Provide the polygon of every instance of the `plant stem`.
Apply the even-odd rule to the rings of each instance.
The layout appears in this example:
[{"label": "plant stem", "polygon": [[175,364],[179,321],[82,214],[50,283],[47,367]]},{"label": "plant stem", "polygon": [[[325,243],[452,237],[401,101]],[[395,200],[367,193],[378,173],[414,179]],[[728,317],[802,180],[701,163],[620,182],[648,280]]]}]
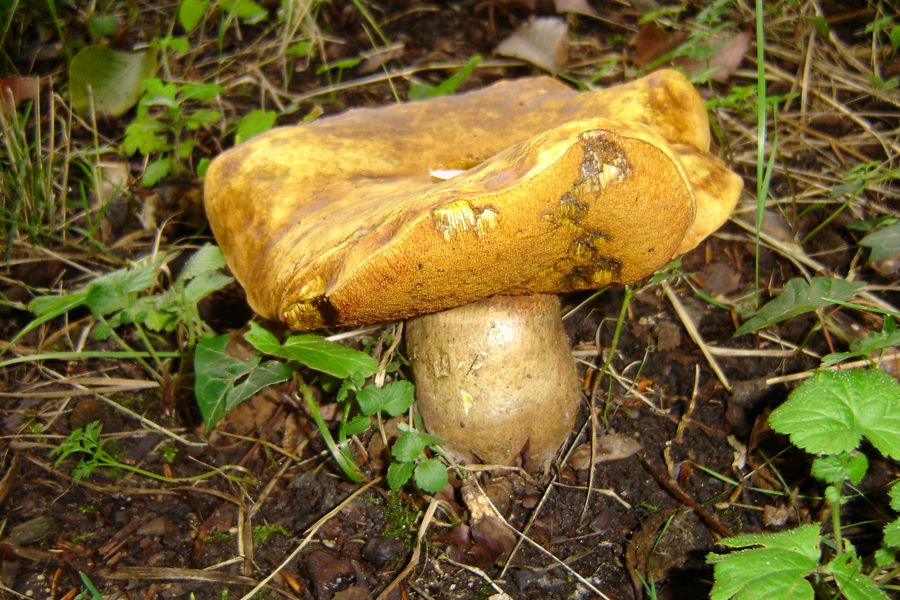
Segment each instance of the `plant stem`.
[{"label": "plant stem", "polygon": [[309,411],[327,447],[332,455],[347,477],[352,481],[356,483],[361,483],[364,479],[363,474],[359,467],[349,458],[335,442],[320,412],[316,401],[308,387],[305,383],[301,381],[298,387]]}]

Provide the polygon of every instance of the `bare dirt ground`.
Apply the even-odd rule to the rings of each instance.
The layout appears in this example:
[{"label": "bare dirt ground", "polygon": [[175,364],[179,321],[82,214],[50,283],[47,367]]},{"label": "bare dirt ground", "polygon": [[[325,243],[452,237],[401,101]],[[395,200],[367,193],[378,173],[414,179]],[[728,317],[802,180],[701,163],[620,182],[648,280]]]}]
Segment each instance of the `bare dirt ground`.
[{"label": "bare dirt ground", "polygon": [[[732,337],[752,303],[755,272],[754,222],[757,171],[756,56],[752,35],[739,64],[700,88],[709,105],[716,151],[745,181],[742,203],[728,225],[683,259],[678,277],[636,285],[612,356],[609,349],[626,292],[619,288],[564,297],[565,321],[584,383],[584,400],[576,429],[546,475],[511,469],[451,468],[451,486],[433,498],[410,487],[391,493],[383,479],[386,463],[368,430],[355,446],[369,482],[355,485],[341,476],[291,382],[268,388],[240,407],[212,433],[204,429],[194,400],[191,353],[177,331],[154,338],[157,348],[176,353],[157,362],[93,356],[88,352],[121,350],[114,337],[100,343],[87,334],[92,318],[84,307],[46,323],[6,346],[34,318],[24,307],[36,295],[75,288],[154,249],[194,248],[211,238],[202,213],[200,180],[182,175],[142,188],[140,153],[125,159],[117,149],[132,114],[88,118],[69,113],[65,92],[67,59],[86,39],[89,16],[113,13],[119,23],[107,43],[126,49],[174,31],[177,3],[101,3],[55,3],[55,20],[40,2],[18,8],[4,42],[4,76],[40,76],[40,122],[70,127],[54,151],[125,165],[125,189],[102,202],[73,161],[66,182],[52,180],[64,222],[37,232],[6,222],[0,327],[0,594],[12,598],[91,598],[85,578],[106,598],[240,598],[268,579],[255,597],[319,598],[583,598],[702,598],[710,589],[713,569],[703,561],[720,537],[740,532],[773,531],[821,518],[821,489],[809,474],[809,458],[767,427],[766,416],[828,354],[881,327],[881,315],[838,307],[799,316],[750,335]],[[900,62],[866,26],[891,13],[890,3],[774,2],[765,19],[768,96],[778,98],[777,122],[770,112],[768,134],[778,143],[758,253],[764,301],[778,293],[793,276],[836,275],[868,283],[868,304],[892,311],[900,304],[896,261],[869,262],[850,223],[897,214],[897,188],[879,173],[897,168],[898,130],[896,84]],[[255,108],[275,110],[278,124],[406,98],[411,82],[442,82],[478,52],[486,57],[459,90],[542,72],[529,64],[493,54],[499,42],[534,15],[556,16],[553,2],[333,2],[311,4],[293,32],[278,24],[279,2],[261,2],[269,17],[256,25],[238,21],[220,27],[221,15],[209,15],[187,53],[170,55],[173,80],[214,81],[225,87],[218,103],[226,122]],[[575,85],[609,85],[641,75],[639,51],[660,54],[661,41],[635,43],[648,2],[592,2],[599,15],[564,14],[571,41],[561,79]],[[229,475],[166,484],[119,470],[99,470],[76,483],[71,476],[74,459],[57,464],[48,456],[73,430],[98,420],[122,462],[171,477],[186,477],[229,466]],[[898,477],[897,465],[872,453],[849,534],[860,551],[877,546],[885,513],[863,498]],[[216,334],[241,329],[253,315],[235,283],[201,302],[200,314]],[[472,521],[462,488],[477,484],[516,533],[480,528]],[[219,124],[196,131],[191,165],[233,144],[232,129]],[[666,33],[713,36],[693,5],[657,19]],[[752,5],[726,2],[717,23],[727,40],[754,29]],[[639,442],[639,451],[590,466],[590,435]],[[356,334],[344,342],[384,353],[386,327]],[[328,420],[335,418],[334,392],[306,373]],[[146,341],[126,325],[117,332],[130,348],[144,349]],[[322,64],[368,56],[380,48],[373,62],[348,61],[344,70],[317,71]],[[280,49],[303,41],[317,49],[304,57],[279,54]],[[880,368],[900,375],[895,353]],[[30,357],[55,352],[82,353],[38,360]],[[865,163],[873,165],[866,177],[852,178]],[[752,91],[746,102],[735,91],[743,85]],[[14,200],[4,195],[8,221]]]}]

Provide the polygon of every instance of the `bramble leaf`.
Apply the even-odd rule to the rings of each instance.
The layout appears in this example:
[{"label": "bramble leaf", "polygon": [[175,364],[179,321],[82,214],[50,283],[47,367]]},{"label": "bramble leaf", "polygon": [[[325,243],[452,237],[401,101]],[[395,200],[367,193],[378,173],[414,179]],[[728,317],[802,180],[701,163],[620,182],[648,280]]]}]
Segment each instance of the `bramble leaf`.
[{"label": "bramble leaf", "polygon": [[836,278],[815,277],[809,283],[800,277],[788,280],[782,293],[763,306],[735,332],[735,337],[758,330],[778,322],[833,304],[833,300],[842,301],[850,300],[864,284]]},{"label": "bramble leaf", "polygon": [[774,430],[790,436],[792,443],[808,452],[832,454],[851,451],[857,448],[863,435],[884,455],[895,460],[900,458],[900,384],[887,373],[877,370],[831,371],[821,371],[793,391],[785,403],[773,411],[768,421]]},{"label": "bramble leaf", "polygon": [[710,595],[712,600],[724,600],[735,597],[742,598],[777,598],[785,600],[810,600],[814,597],[813,588],[805,578],[817,568],[821,552],[818,525],[807,525],[779,533],[742,535],[722,539],[718,543],[732,548],[753,547],[728,554],[707,554],[707,562],[714,565],[715,582]]}]

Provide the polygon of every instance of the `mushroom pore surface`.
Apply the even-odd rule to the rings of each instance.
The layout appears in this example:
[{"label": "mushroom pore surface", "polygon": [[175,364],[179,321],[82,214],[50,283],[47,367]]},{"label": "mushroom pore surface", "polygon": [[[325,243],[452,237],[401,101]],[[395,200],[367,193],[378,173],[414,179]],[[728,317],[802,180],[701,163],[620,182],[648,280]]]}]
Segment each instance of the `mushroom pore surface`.
[{"label": "mushroom pore surface", "polygon": [[499,296],[441,312],[409,319],[406,326],[406,343],[416,385],[417,404],[428,429],[445,440],[448,447],[468,461],[475,457],[486,463],[512,465],[521,458],[526,469],[535,470],[546,465],[570,432],[580,400],[579,384],[567,337],[563,328],[558,297],[550,295],[517,296]]}]

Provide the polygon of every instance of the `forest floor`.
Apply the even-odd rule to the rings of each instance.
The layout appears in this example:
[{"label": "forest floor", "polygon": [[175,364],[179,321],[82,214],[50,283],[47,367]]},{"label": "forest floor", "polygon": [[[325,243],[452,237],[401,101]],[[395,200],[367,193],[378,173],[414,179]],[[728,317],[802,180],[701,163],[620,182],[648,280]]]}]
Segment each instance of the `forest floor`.
[{"label": "forest floor", "polygon": [[[766,2],[764,72],[768,99],[763,167],[772,156],[767,185],[757,187],[760,140],[754,6],[746,1],[683,4],[677,10],[652,2],[459,1],[183,2],[16,3],[3,11],[0,123],[4,254],[0,285],[0,594],[13,598],[394,598],[701,598],[710,593],[714,569],[705,559],[724,535],[778,531],[808,523],[832,524],[822,482],[810,475],[811,458],[769,427],[767,416],[832,353],[857,351],[828,367],[840,370],[872,366],[900,377],[892,317],[900,304],[897,241],[859,244],[866,235],[897,223],[900,65],[898,10],[888,2]],[[353,445],[365,482],[348,481],[333,459],[307,405],[298,400],[296,379],[264,389],[231,412],[212,432],[205,428],[194,394],[193,351],[198,338],[245,330],[253,314],[236,282],[178,310],[172,328],[109,322],[87,299],[36,323],[32,298],[81,291],[102,275],[150,255],[173,256],[130,301],[169,289],[188,256],[213,238],[203,213],[201,177],[206,161],[259,129],[407,99],[414,84],[440,85],[478,54],[485,58],[446,91],[468,91],[499,81],[544,73],[532,64],[494,52],[500,43],[534,16],[559,19],[569,43],[565,62],[550,48],[561,81],[582,89],[625,82],[671,62],[691,73],[707,103],[716,153],[745,181],[742,199],[731,220],[662,278],[563,297],[565,323],[586,392],[576,427],[547,473],[449,464],[450,485],[434,496],[409,485],[392,492],[385,480],[387,462],[376,427],[357,434]],[[81,110],[69,74],[74,59],[91,43],[159,57],[130,67],[175,85],[175,108],[155,104],[146,109],[156,141],[134,137],[142,109],[127,106],[128,89],[99,89]],[[900,473],[896,462],[863,445],[870,467],[843,508],[846,530],[873,580],[885,586],[896,568],[878,571],[871,561],[890,516],[885,491]],[[737,328],[795,278],[864,282],[841,302],[819,301],[735,338]],[[72,432],[99,422],[105,448],[120,466],[73,473],[79,456],[55,460]],[[344,332],[340,341],[402,366],[403,347],[390,344],[396,325]],[[301,369],[331,430],[343,415],[333,382]],[[473,520],[470,492],[497,510],[486,523]],[[592,5],[596,14],[556,14],[555,5]],[[591,456],[591,438],[627,451]],[[188,82],[222,86],[189,95]],[[874,336],[894,341],[874,348],[859,343]],[[758,229],[758,188],[766,198]]]}]

